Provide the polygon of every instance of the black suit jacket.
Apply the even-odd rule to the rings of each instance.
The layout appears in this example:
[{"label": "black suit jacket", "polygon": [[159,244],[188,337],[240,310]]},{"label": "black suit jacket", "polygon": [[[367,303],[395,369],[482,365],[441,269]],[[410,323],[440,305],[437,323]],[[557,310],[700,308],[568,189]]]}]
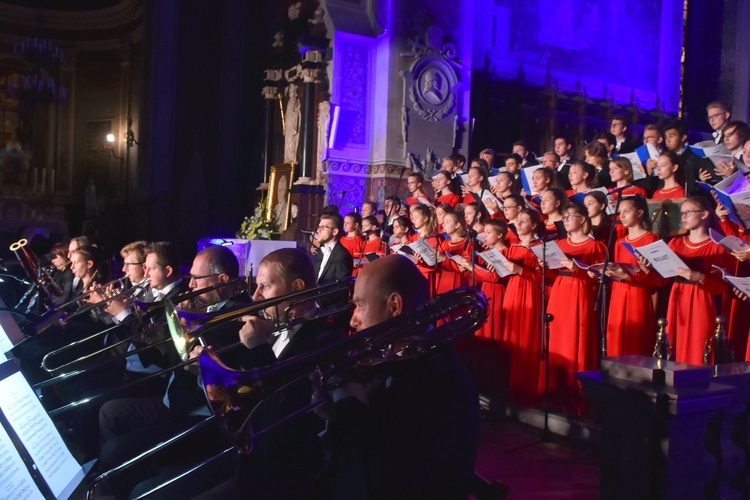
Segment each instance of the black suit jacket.
[{"label": "black suit jacket", "polygon": [[563,163],[561,168],[556,172],[556,176],[558,187],[563,190],[571,189],[571,185],[568,176],[571,165],[573,161],[572,159],[569,159]]},{"label": "black suit jacket", "polygon": [[[324,429],[324,420],[312,413],[308,412],[281,425],[255,439],[253,454],[240,456],[238,482],[241,498],[308,498],[310,494],[310,484],[323,465],[323,447],[317,435]],[[246,351],[240,363],[244,370],[290,360],[344,338],[324,320],[313,320],[303,325],[292,338],[277,359],[272,350],[271,344],[265,344]],[[260,406],[253,419],[254,429],[258,431],[279,422],[282,418],[310,403],[313,390],[309,379],[305,376],[275,393]]]},{"label": "black suit jacket", "polygon": [[320,498],[421,498],[466,499],[472,477],[479,439],[479,408],[476,388],[466,367],[451,347],[445,347],[421,358],[383,366],[369,395],[369,406],[352,397],[344,398],[334,403],[325,438],[332,458],[327,481],[320,481]]},{"label": "black suit jacket", "polygon": [[322,273],[320,273],[321,266],[323,259],[323,251],[319,250],[315,255],[315,271],[318,278],[318,284],[321,284],[345,278],[352,275],[353,267],[353,259],[350,253],[341,244],[338,240],[333,248],[330,256]]},{"label": "black suit jacket", "polygon": [[615,145],[614,153],[621,154],[625,154],[634,152],[637,148],[637,144],[630,136],[626,136],[624,141],[619,148]]},{"label": "black suit jacket", "polygon": [[701,168],[711,173],[712,177],[709,183],[714,184],[720,181],[721,177],[715,172],[713,164],[708,158],[702,158],[698,156],[689,148],[685,148],[679,156],[680,166],[682,170],[682,176],[687,187],[686,194],[689,195],[704,192],[695,183],[701,180],[699,176]]}]

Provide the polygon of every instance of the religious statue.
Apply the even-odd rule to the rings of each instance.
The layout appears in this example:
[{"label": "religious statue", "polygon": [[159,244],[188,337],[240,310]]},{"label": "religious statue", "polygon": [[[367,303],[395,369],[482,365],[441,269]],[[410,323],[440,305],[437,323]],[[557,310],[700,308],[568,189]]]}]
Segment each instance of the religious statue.
[{"label": "religious statue", "polygon": [[297,163],[297,152],[299,141],[300,125],[301,119],[300,108],[300,104],[297,92],[297,85],[291,84],[288,89],[289,95],[285,116],[284,147],[284,163],[294,162]]},{"label": "religious statue", "polygon": [[330,124],[330,101],[321,101],[318,106],[318,125],[317,164],[317,169],[319,173],[323,168],[323,161],[327,160],[328,154],[329,124]]}]

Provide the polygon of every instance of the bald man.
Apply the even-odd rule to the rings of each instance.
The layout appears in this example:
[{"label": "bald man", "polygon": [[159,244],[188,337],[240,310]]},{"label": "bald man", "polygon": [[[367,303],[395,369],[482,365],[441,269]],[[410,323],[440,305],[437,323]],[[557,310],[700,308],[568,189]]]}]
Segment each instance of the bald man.
[{"label": "bald man", "polygon": [[[451,346],[437,349],[431,355],[415,360],[387,365],[363,380],[359,379],[333,391],[332,402],[320,413],[329,420],[325,437],[332,459],[325,496],[340,498],[466,498],[473,472],[479,438],[479,413],[478,394],[468,371]],[[400,255],[391,255],[377,260],[362,269],[355,285],[353,301],[355,308],[350,325],[359,332],[401,314],[407,314],[429,300],[428,282],[410,260]]]}]

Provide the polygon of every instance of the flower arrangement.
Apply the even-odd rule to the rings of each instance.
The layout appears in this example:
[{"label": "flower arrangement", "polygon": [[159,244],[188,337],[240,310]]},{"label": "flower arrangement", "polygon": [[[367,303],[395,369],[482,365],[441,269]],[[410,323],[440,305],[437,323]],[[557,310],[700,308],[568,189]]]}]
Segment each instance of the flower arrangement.
[{"label": "flower arrangement", "polygon": [[264,196],[257,205],[252,216],[248,216],[244,217],[239,230],[236,234],[236,238],[252,240],[269,240],[280,233],[278,225],[275,220],[267,221],[264,216],[267,210],[268,198]]}]

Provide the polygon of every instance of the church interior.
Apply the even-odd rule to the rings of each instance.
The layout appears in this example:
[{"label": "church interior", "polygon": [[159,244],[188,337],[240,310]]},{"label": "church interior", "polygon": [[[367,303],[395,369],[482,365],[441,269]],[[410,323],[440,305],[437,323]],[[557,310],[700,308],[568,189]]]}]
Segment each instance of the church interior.
[{"label": "church interior", "polygon": [[[209,242],[265,238],[305,248],[326,206],[336,206],[341,213],[359,212],[366,201],[383,208],[390,197],[407,198],[410,173],[433,179],[451,154],[473,160],[488,148],[500,166],[521,140],[538,158],[555,149],[555,138],[566,137],[579,156],[599,132],[609,132],[613,117],[626,117],[629,137],[639,143],[647,126],[682,121],[690,144],[713,140],[705,106],[719,100],[731,108],[731,120],[750,121],[750,0],[63,0],[0,0],[0,243],[0,264],[10,264],[17,258],[8,246],[24,237],[40,256],[54,244],[83,234],[114,256],[124,245],[137,240],[170,241],[183,251],[183,267]],[[598,372],[580,379],[587,397],[599,407],[593,418],[569,419],[538,409],[516,412],[482,396],[483,431],[476,471],[490,481],[473,490],[473,498],[505,498],[502,482],[510,486],[509,498],[636,498],[644,491],[654,498],[736,498],[750,494],[750,439],[747,367],[706,368],[696,375],[660,364],[633,367],[626,375],[643,384],[658,372],[670,390],[636,391],[629,386],[608,383]],[[692,439],[707,441],[702,454],[685,444]],[[647,491],[628,483],[634,476],[649,484]],[[744,435],[731,447],[721,440]],[[658,455],[659,442],[671,451]],[[739,385],[731,377],[744,375]]]}]

